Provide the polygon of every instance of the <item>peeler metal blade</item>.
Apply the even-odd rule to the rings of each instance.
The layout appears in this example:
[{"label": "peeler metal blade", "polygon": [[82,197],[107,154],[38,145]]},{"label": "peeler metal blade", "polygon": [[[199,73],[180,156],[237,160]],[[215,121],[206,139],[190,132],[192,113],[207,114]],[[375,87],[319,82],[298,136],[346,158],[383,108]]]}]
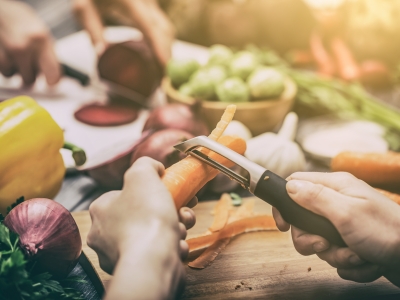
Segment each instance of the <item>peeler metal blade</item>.
[{"label": "peeler metal blade", "polygon": [[[264,168],[254,163],[243,156],[217,142],[205,136],[199,136],[178,144],[174,146],[175,149],[195,157],[201,160],[211,166],[217,169],[232,179],[236,181],[251,192],[253,192],[257,184],[259,177],[265,172]],[[244,177],[212,159],[197,149],[200,147],[204,147],[228,159],[246,171],[248,176]]]}]

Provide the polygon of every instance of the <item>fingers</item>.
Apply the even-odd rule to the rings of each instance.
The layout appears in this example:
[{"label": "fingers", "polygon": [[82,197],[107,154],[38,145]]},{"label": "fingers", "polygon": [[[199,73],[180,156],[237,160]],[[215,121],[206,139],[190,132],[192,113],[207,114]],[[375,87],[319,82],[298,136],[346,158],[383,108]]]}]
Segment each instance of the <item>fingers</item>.
[{"label": "fingers", "polygon": [[189,247],[186,241],[185,241],[187,234],[186,228],[184,224],[183,223],[179,223],[180,238],[179,245],[180,256],[181,260],[185,260],[187,257],[189,253]]},{"label": "fingers", "polygon": [[285,221],[284,220],[279,211],[274,207],[272,207],[272,213],[275,220],[277,226],[280,231],[285,232],[289,230],[290,228],[290,224],[289,224]]},{"label": "fingers", "polygon": [[7,52],[2,49],[0,49],[0,71],[5,77],[9,77],[15,74],[16,70],[16,69],[11,58],[7,53]]},{"label": "fingers", "polygon": [[46,80],[49,85],[54,85],[60,80],[61,76],[61,72],[59,63],[54,50],[52,41],[48,38],[44,43],[42,48],[40,51],[38,61],[39,67],[45,76]]},{"label": "fingers", "polygon": [[171,23],[155,1],[141,0],[139,1],[123,1],[130,17],[134,20],[139,28],[143,33],[145,38],[149,41],[156,56],[161,64],[164,66],[166,65],[171,56],[171,49],[174,36],[174,30]]},{"label": "fingers", "polygon": [[17,49],[12,53],[13,59],[18,70],[22,78],[25,85],[32,85],[35,81],[37,73],[34,60],[36,60],[35,59],[34,55],[37,53],[34,53],[33,49],[29,48],[26,48],[22,49]]},{"label": "fingers", "polygon": [[148,157],[142,157],[135,161],[135,162],[126,172],[124,176],[124,188],[129,186],[134,183],[138,178],[142,179],[146,178],[146,180],[155,180],[155,177],[160,177],[165,173],[165,168],[162,163]]},{"label": "fingers", "polygon": [[291,228],[292,237],[295,248],[299,253],[306,256],[321,252],[327,250],[330,246],[329,242],[323,238],[319,236],[310,234],[293,226]]},{"label": "fingers", "polygon": [[337,271],[339,276],[344,279],[353,281],[361,283],[365,283],[374,281],[382,276],[382,271],[380,266],[368,263],[367,263],[357,267],[349,269],[338,269]]},{"label": "fingers", "polygon": [[186,207],[184,207],[179,210],[179,218],[180,222],[184,225],[186,229],[190,229],[191,228],[195,225],[196,219],[196,217],[193,211],[190,209]]},{"label": "fingers", "polygon": [[186,206],[190,208],[191,208],[195,207],[198,203],[198,199],[196,196],[192,198]]},{"label": "fingers", "polygon": [[362,201],[342,194],[330,188],[326,187],[321,184],[317,184],[307,181],[291,179],[286,185],[287,191],[291,198],[300,205],[309,210],[330,220],[338,229],[340,232],[340,227],[348,220],[351,214],[353,205],[356,201]]},{"label": "fingers", "polygon": [[320,259],[324,260],[333,267],[338,268],[353,268],[361,265],[366,262],[358,256],[355,252],[346,247],[339,247],[333,244],[330,248],[325,251],[318,253],[317,254]]},{"label": "fingers", "polygon": [[96,52],[99,57],[104,51],[106,47],[106,42],[103,35],[104,28],[102,22],[99,12],[96,7],[92,0],[73,0],[73,10],[84,29],[86,29],[89,35],[94,46]]}]

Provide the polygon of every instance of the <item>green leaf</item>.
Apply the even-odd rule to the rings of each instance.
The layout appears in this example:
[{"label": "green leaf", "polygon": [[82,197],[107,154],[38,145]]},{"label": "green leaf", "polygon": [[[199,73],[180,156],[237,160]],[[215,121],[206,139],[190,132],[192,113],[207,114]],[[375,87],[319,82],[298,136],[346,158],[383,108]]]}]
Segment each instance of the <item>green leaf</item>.
[{"label": "green leaf", "polygon": [[12,206],[7,207],[7,214],[14,208],[18,205],[22,203],[23,201],[24,203],[25,198],[24,200],[24,196],[19,197],[13,204],[10,205]]},{"label": "green leaf", "polygon": [[238,194],[234,193],[230,193],[230,195],[232,199],[232,205],[235,206],[241,206],[242,204],[242,199]]}]

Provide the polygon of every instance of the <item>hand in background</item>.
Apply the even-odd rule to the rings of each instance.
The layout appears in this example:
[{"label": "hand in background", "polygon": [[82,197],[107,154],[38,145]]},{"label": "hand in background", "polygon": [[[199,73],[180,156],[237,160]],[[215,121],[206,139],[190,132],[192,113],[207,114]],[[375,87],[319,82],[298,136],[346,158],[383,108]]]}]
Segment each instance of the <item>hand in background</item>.
[{"label": "hand in background", "polygon": [[[89,209],[92,220],[92,226],[87,239],[87,244],[97,252],[101,268],[114,276],[107,293],[107,299],[166,299],[178,294],[182,290],[184,281],[184,269],[182,263],[188,253],[188,246],[186,242],[186,228],[192,227],[196,221],[193,211],[187,208],[181,209],[179,214],[180,224],[172,197],[159,178],[165,172],[162,164],[149,158],[139,158],[126,173],[124,179],[124,185],[122,191],[114,191],[105,194],[93,202]],[[195,205],[198,199],[194,199],[190,202]]]},{"label": "hand in background", "polygon": [[[313,212],[329,219],[337,229],[348,246],[344,248],[332,245],[322,237],[310,234],[292,226],[292,237],[296,250],[303,255],[317,254],[319,258],[327,262],[337,270],[340,277],[358,282],[371,282],[383,276],[400,287],[400,207],[364,182],[347,173],[294,173],[288,178],[287,189],[290,197],[300,205]],[[283,231],[290,230],[290,225],[285,222],[279,212],[273,207],[273,212],[278,228]]]},{"label": "hand in background", "polygon": [[172,24],[164,13],[160,8],[156,0],[73,0],[73,7],[74,11],[82,25],[88,32],[91,38],[93,44],[98,55],[101,55],[107,45],[103,35],[104,30],[102,20],[104,16],[111,13],[115,14],[121,19],[127,20],[131,24],[135,23],[142,32],[145,39],[147,39],[160,63],[165,66],[171,55],[171,48],[175,33]]},{"label": "hand in background", "polygon": [[43,22],[39,18],[31,7],[19,1],[5,0],[0,0],[0,72],[5,76],[9,77],[16,73],[20,73],[25,84],[28,85],[33,84],[39,72],[43,72],[49,85],[52,85],[58,82],[61,76],[60,68],[53,47],[53,40],[48,30]]}]

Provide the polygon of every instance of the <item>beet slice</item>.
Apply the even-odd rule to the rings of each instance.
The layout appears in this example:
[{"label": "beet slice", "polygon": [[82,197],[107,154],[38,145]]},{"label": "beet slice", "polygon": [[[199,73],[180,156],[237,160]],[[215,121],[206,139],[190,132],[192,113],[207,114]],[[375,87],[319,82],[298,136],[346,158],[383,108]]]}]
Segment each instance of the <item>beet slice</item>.
[{"label": "beet slice", "polygon": [[138,109],[130,106],[110,103],[106,104],[93,103],[82,107],[74,114],[75,118],[79,121],[86,124],[96,126],[115,126],[122,125],[133,122],[137,119],[138,115]]},{"label": "beet slice", "polygon": [[147,43],[143,40],[139,41],[131,41],[110,45],[100,57],[98,63],[98,69],[100,77],[133,90],[147,97],[151,95],[160,84],[163,74],[163,69],[157,60],[153,52]]}]

